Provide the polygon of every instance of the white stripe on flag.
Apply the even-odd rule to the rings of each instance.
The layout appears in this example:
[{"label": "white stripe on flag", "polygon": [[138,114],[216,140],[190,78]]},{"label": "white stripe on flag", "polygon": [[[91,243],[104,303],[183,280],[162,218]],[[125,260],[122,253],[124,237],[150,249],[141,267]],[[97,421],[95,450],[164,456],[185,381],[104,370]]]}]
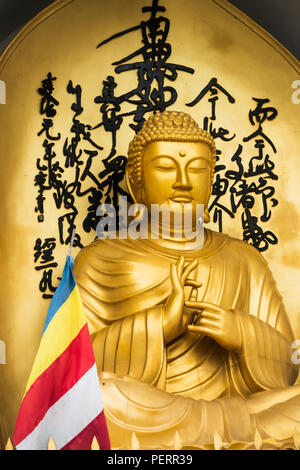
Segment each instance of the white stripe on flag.
[{"label": "white stripe on flag", "polygon": [[22,442],[17,445],[17,450],[43,450],[47,449],[50,436],[52,436],[56,444],[56,449],[61,449],[82,431],[92,421],[100,414],[103,409],[100,386],[95,363],[75,385],[54,404],[47,412],[42,420],[37,426]]}]

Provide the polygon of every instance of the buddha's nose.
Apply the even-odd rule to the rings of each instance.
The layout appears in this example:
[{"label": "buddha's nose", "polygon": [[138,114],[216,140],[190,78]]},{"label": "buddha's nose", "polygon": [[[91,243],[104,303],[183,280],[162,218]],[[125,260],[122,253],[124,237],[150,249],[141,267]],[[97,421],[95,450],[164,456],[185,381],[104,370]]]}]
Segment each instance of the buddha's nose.
[{"label": "buddha's nose", "polygon": [[182,174],[177,175],[176,181],[173,183],[172,188],[176,190],[180,190],[189,191],[192,189],[192,185],[189,180],[187,174],[186,176],[185,172],[180,173]]}]

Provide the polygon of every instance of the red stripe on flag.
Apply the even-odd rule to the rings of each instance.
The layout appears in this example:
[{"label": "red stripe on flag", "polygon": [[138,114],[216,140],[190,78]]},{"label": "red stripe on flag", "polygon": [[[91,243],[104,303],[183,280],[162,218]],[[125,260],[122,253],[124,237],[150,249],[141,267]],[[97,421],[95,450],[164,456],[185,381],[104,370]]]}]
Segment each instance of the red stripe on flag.
[{"label": "red stripe on flag", "polygon": [[87,324],[86,324],[62,354],[40,375],[27,392],[22,402],[17,419],[13,439],[14,445],[17,446],[26,436],[30,434],[43,418],[50,407],[75,385],[78,380],[92,367],[95,362],[94,356]]},{"label": "red stripe on flag", "polygon": [[94,437],[96,436],[101,450],[109,450],[111,449],[109,436],[104,413],[103,410],[94,420],[90,422],[88,426],[81,431],[76,437],[60,450],[90,450],[92,443]]}]

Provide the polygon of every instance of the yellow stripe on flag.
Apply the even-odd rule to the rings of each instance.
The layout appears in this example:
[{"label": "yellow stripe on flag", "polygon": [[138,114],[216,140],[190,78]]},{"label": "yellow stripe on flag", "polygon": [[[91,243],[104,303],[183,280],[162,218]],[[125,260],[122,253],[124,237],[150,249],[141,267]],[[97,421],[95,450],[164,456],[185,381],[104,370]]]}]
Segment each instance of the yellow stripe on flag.
[{"label": "yellow stripe on flag", "polygon": [[42,373],[62,354],[77,335],[85,324],[86,320],[78,288],[76,285],[69,297],[56,313],[49,324],[42,337],[41,341],[33,366],[27,385],[25,393]]}]

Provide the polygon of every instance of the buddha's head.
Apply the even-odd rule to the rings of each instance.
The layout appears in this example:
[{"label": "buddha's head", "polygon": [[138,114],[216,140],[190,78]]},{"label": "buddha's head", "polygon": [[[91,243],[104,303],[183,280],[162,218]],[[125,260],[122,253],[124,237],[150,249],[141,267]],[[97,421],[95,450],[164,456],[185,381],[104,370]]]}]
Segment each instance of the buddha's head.
[{"label": "buddha's head", "polygon": [[214,141],[211,135],[200,128],[190,115],[183,112],[169,111],[153,114],[145,123],[141,130],[136,135],[129,145],[126,178],[129,191],[135,202],[142,203],[148,208],[153,204],[203,204],[205,208],[205,222],[210,221],[207,208],[212,186],[213,176],[216,158],[216,149]]}]

